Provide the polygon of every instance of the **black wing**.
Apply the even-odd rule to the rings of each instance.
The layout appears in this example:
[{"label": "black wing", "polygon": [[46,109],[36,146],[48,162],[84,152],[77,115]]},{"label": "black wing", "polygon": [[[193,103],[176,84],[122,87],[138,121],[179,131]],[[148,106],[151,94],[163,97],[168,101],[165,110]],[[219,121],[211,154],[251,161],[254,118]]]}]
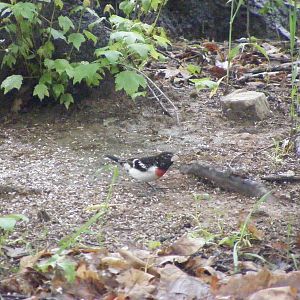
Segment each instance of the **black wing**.
[{"label": "black wing", "polygon": [[132,166],[137,169],[143,172],[146,172],[149,166],[147,165],[139,159],[133,159],[132,162]]}]

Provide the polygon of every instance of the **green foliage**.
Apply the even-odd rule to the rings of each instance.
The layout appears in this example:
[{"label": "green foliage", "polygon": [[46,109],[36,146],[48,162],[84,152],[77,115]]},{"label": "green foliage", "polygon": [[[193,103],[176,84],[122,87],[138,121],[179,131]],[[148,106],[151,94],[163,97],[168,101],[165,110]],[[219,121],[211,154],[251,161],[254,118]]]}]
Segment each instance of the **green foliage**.
[{"label": "green foliage", "polygon": [[74,282],[76,275],[75,265],[63,252],[74,245],[79,237],[84,233],[86,233],[92,225],[93,225],[98,221],[105,217],[105,216],[109,210],[109,202],[111,199],[113,192],[113,188],[119,175],[118,168],[114,166],[113,173],[111,183],[110,183],[105,201],[101,205],[97,206],[98,212],[95,214],[82,225],[73,233],[67,236],[60,241],[60,246],[56,253],[49,259],[38,264],[37,267],[40,271],[45,272],[47,271],[49,267],[61,269],[64,275],[69,282]]},{"label": "green foliage", "polygon": [[29,221],[27,217],[21,214],[11,214],[9,215],[1,216],[0,219],[0,255],[1,253],[1,249],[4,244],[5,244],[10,232],[12,232],[14,229],[18,221],[23,221],[27,222]]},{"label": "green foliage", "polygon": [[251,245],[251,240],[255,239],[256,237],[248,229],[253,213],[257,211],[263,203],[267,200],[269,195],[270,195],[270,191],[268,193],[264,195],[257,201],[252,209],[247,216],[245,220],[241,225],[239,231],[229,236],[223,238],[219,243],[221,245],[226,245],[230,247],[233,247],[233,255],[234,269],[236,273],[238,270],[238,263],[240,250],[244,247],[250,247]]},{"label": "green foliage", "polygon": [[200,74],[201,72],[201,68],[199,66],[191,64],[188,64],[187,67],[187,71],[192,75]]},{"label": "green foliage", "polygon": [[161,247],[161,242],[157,241],[150,240],[149,242],[148,240],[148,248],[153,251],[154,250],[159,249],[157,248]]},{"label": "green foliage", "polygon": [[208,78],[203,78],[199,79],[190,79],[190,81],[194,83],[197,90],[198,91],[204,89],[212,89],[216,86],[216,82],[211,80]]},{"label": "green foliage", "polygon": [[118,73],[116,76],[116,89],[117,91],[123,89],[124,89],[127,94],[134,96],[134,95],[138,90],[140,86],[144,88],[148,85],[144,77],[140,75],[133,71],[125,71]]},{"label": "green foliage", "polygon": [[12,75],[10,76],[9,76],[2,82],[1,87],[2,88],[4,89],[4,94],[5,94],[11,90],[15,88],[18,89],[20,89],[23,80],[23,76],[19,75]]},{"label": "green foliage", "polygon": [[[162,55],[155,50],[157,46],[167,47],[170,43],[162,28],[156,28],[155,24],[150,25],[142,22],[141,18],[151,11],[158,11],[158,15],[161,8],[166,2],[165,0],[150,1],[146,0],[139,0],[121,1],[120,8],[127,17],[125,18],[115,15],[112,7],[105,7],[105,11],[110,14],[109,18],[101,17],[90,7],[90,1],[83,1],[82,5],[74,6],[69,16],[64,16],[59,14],[65,3],[61,0],[37,1],[31,0],[26,2],[21,1],[17,3],[13,1],[6,3],[0,2],[0,14],[8,13],[7,17],[3,20],[1,29],[6,31],[11,40],[1,50],[5,52],[1,64],[1,68],[7,68],[11,70],[9,76],[0,84],[5,94],[15,89],[19,90],[23,84],[29,83],[33,88],[32,94],[42,100],[48,97],[53,98],[68,108],[74,101],[70,86],[81,83],[91,86],[98,86],[105,72],[112,72],[115,76],[117,90],[123,90],[133,98],[144,93],[147,83],[146,79],[139,72],[150,59],[163,59]],[[101,48],[97,48],[98,37],[92,33],[93,26],[105,20],[110,23],[111,33],[108,46]],[[93,42],[96,57],[88,61],[75,61],[73,53],[81,51],[83,45],[89,41]],[[91,14],[96,20],[89,24],[88,28],[82,29],[82,18],[84,14]],[[66,52],[57,57],[57,40],[65,44]],[[75,25],[71,18],[72,14],[79,14],[79,22]],[[50,19],[43,15],[43,11],[51,9]],[[14,74],[17,65],[20,74]]]},{"label": "green foliage", "polygon": [[249,46],[254,48],[263,55],[269,62],[269,57],[265,49],[258,44],[253,42],[251,43],[241,43],[236,46],[230,50],[230,51],[228,55],[228,59],[232,60],[234,58],[239,54],[240,54],[241,49],[242,50],[247,46]]},{"label": "green foliage", "polygon": [[28,222],[29,221],[27,217],[21,214],[12,214],[8,215],[0,217],[0,230],[8,231],[12,231],[14,228],[18,220],[19,221],[24,221]]},{"label": "green foliage", "polygon": [[263,6],[259,11],[259,13],[264,15],[265,14],[271,13],[277,8],[279,8],[284,5],[284,0],[269,0],[265,2]]}]

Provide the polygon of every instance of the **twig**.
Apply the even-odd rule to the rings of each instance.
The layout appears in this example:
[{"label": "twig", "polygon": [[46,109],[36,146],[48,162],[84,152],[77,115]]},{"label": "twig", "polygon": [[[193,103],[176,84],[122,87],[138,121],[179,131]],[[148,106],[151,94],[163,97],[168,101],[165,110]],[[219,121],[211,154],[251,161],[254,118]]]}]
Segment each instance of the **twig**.
[{"label": "twig", "polygon": [[[148,82],[148,87],[151,92],[162,108],[167,115],[172,117],[172,115],[168,110],[163,104],[159,97],[160,96],[163,96],[172,107],[174,109],[176,118],[177,124],[180,125],[180,122],[178,110],[177,108],[170,98],[163,92],[159,86],[142,71],[136,68],[129,65],[124,65],[124,67],[129,68],[135,71],[145,77]],[[159,96],[157,96],[155,92],[154,88],[159,92]],[[153,89],[151,86],[151,85],[154,87]]]},{"label": "twig", "polygon": [[150,85],[148,85],[149,90],[150,90],[153,95],[152,99],[153,98],[155,98],[158,102],[161,107],[166,115],[170,117],[172,117],[170,113],[169,113],[167,109],[164,105],[160,100],[158,95],[156,95],[155,91],[152,89]]},{"label": "twig", "polygon": [[228,165],[229,167],[230,169],[231,167],[231,166],[234,160],[235,160],[239,157],[245,154],[247,152],[241,152],[239,153],[232,158]]},{"label": "twig", "polygon": [[181,67],[182,63],[179,59],[175,58],[177,57],[172,57],[171,55],[164,51],[157,49],[156,51],[160,53],[165,56],[166,56],[172,60],[176,61]]},{"label": "twig", "polygon": [[275,182],[299,182],[300,180],[300,176],[298,175],[293,175],[289,176],[288,174],[276,174],[274,175],[270,175],[262,176],[261,179],[266,181]]},{"label": "twig", "polygon": [[[167,101],[173,108],[175,112],[177,124],[180,125],[179,114],[178,115],[178,110],[174,103],[171,100],[158,86],[154,81],[147,76],[144,72],[137,69],[134,69],[141,74],[146,78],[148,82],[148,86],[151,92],[151,88],[149,83],[151,83],[159,92]],[[161,102],[159,98],[159,102],[161,106]],[[155,98],[157,99],[156,96]]]}]

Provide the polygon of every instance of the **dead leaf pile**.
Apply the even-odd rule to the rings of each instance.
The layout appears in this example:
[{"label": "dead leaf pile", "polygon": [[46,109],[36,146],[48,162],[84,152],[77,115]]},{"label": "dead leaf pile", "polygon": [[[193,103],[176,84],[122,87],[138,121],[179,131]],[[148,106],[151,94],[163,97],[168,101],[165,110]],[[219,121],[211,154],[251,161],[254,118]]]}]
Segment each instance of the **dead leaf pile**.
[{"label": "dead leaf pile", "polygon": [[24,257],[21,261],[20,272],[0,281],[0,299],[16,299],[11,295],[24,295],[23,300],[27,297],[31,299],[45,299],[49,298],[69,300],[77,299],[94,300],[98,299],[111,300],[129,300],[156,299],[160,300],[199,299],[238,299],[259,300],[266,299],[281,300],[300,299],[300,272],[296,271],[288,273],[280,272],[272,272],[266,269],[231,276],[214,269],[213,265],[214,261],[213,257],[206,258],[201,256],[201,250],[205,243],[202,239],[189,237],[185,235],[169,247],[155,252],[137,249],[121,249],[114,254],[103,249],[75,249],[66,251],[59,256],[59,261],[65,263],[49,264],[46,270],[41,271],[38,267],[55,257],[55,252],[43,251],[34,256]]},{"label": "dead leaf pile", "polygon": [[[166,51],[162,54],[169,58],[169,62],[164,64],[160,62],[159,64],[153,63],[148,71],[152,72],[155,80],[166,80],[176,87],[180,87],[192,84],[194,78],[210,78],[215,81],[222,78],[227,75],[228,59],[228,47],[221,43],[204,41],[199,42],[187,43],[180,42],[174,43],[172,51]],[[291,58],[289,52],[281,44],[275,45],[261,41],[237,41],[233,43],[231,63],[231,73],[237,84],[246,84],[250,86],[263,86],[270,82],[279,83],[287,80],[291,72]]]}]

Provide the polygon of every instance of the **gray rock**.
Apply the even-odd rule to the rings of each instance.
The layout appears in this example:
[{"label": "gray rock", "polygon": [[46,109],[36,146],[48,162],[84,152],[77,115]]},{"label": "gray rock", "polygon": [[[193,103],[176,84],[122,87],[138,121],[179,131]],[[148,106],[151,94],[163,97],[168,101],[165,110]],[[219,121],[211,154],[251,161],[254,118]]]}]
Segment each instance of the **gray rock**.
[{"label": "gray rock", "polygon": [[248,91],[241,89],[233,92],[221,98],[221,105],[223,112],[228,118],[236,120],[239,119],[257,120],[261,120],[267,118],[271,114],[269,106],[265,94],[261,92],[252,91]]}]

